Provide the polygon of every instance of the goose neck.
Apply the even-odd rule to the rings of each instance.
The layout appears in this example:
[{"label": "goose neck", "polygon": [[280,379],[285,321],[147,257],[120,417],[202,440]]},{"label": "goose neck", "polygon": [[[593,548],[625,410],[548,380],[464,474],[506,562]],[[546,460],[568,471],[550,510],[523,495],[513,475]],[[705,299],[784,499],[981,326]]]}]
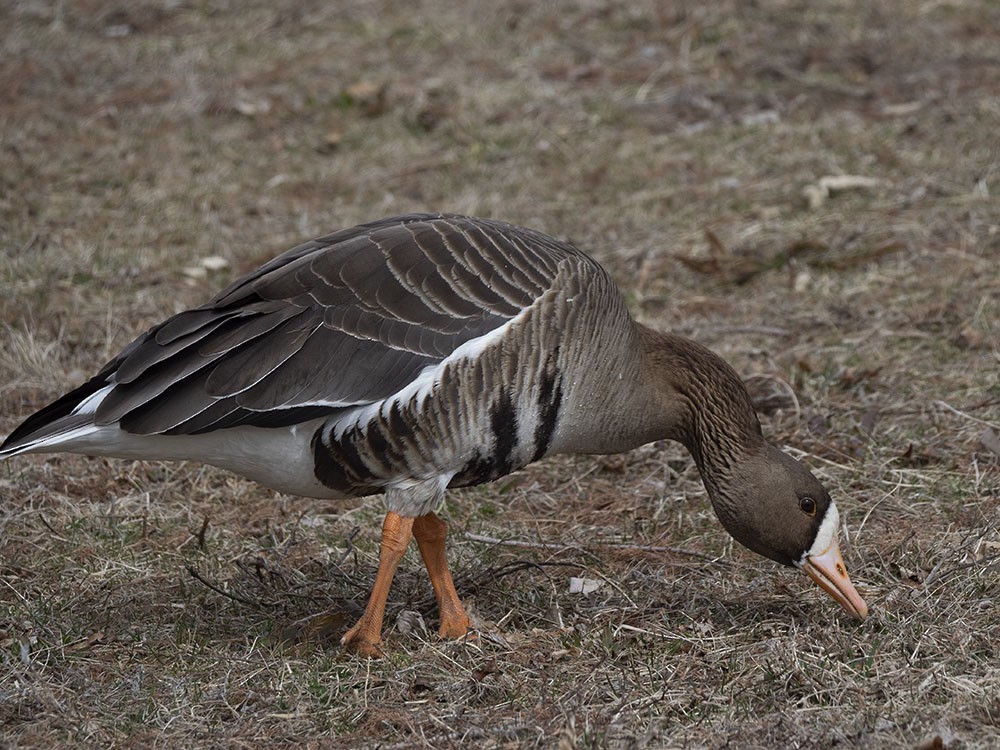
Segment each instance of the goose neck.
[{"label": "goose neck", "polygon": [[735,464],[744,456],[759,449],[763,441],[760,425],[743,381],[730,365],[710,350],[694,341],[677,335],[660,333],[639,325],[639,330],[651,379],[655,382],[667,426],[666,437],[681,442],[693,456],[709,493],[716,498]]}]

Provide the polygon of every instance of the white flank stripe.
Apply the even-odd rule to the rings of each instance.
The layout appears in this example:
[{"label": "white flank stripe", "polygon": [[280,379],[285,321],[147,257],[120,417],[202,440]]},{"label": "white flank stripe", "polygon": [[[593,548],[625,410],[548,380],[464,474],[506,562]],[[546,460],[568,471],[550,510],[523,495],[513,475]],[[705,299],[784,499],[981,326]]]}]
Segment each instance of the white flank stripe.
[{"label": "white flank stripe", "polygon": [[456,362],[464,359],[471,360],[477,358],[488,348],[503,339],[509,329],[520,321],[534,307],[530,304],[514,317],[492,331],[464,343],[458,347],[447,357],[435,366],[427,366],[409,383],[392,396],[354,411],[339,420],[330,428],[335,439],[339,439],[345,431],[370,421],[378,415],[386,417],[394,404],[406,404],[413,400],[420,402],[432,393],[439,383],[445,369]]}]

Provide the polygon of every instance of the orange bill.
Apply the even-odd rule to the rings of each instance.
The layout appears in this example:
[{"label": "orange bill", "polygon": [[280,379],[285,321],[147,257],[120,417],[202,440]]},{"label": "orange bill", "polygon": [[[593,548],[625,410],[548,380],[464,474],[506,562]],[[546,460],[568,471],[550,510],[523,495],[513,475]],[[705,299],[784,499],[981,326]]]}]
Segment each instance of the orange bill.
[{"label": "orange bill", "polygon": [[836,538],[835,537],[829,547],[820,554],[807,556],[802,567],[809,576],[857,620],[862,621],[868,616],[868,607],[855,588],[847,572]]}]

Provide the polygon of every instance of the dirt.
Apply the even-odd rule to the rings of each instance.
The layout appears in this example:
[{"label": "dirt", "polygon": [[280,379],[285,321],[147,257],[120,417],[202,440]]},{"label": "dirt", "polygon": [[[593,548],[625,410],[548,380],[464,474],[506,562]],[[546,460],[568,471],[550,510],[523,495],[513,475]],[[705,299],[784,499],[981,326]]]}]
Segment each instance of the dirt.
[{"label": "dirt", "polygon": [[[715,519],[690,458],[677,444],[657,443],[617,457],[558,457],[489,486],[452,493],[446,512],[457,589],[482,630],[474,645],[438,641],[434,599],[415,551],[406,556],[390,597],[385,659],[370,661],[342,652],[335,642],[362,605],[374,574],[382,506],[375,500],[343,506],[276,494],[211,468],[61,456],[14,458],[0,470],[0,747],[228,747],[991,748],[999,741],[1000,544],[1000,204],[1000,6],[987,0],[939,2],[566,3],[490,2],[109,2],[7,2],[0,16],[0,433],[84,379],[146,327],[208,297],[232,278],[301,240],[377,217],[426,209],[498,217],[570,240],[605,263],[642,322],[697,338],[723,355],[745,376],[769,437],[818,472],[842,509],[844,557],[872,615],[858,626],[804,577],[735,546]],[[288,646],[280,639],[299,618],[333,607],[328,643]]]}]

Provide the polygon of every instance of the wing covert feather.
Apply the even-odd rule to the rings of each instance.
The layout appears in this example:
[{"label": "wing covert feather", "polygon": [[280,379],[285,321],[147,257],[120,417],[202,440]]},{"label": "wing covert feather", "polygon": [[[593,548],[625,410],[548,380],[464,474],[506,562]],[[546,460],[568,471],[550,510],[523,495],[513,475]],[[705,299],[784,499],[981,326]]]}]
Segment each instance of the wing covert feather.
[{"label": "wing covert feather", "polygon": [[351,228],[295,247],[228,286],[205,305],[177,314],[132,344],[109,366],[114,387],[99,411],[100,420],[121,419],[122,428],[133,432],[187,434],[243,424],[270,426],[292,423],[293,415],[321,416],[349,406],[388,398],[465,343],[491,332],[530,305],[552,284],[560,263],[569,257],[590,261],[575,249],[534,232],[498,222],[440,215],[407,215]]}]

